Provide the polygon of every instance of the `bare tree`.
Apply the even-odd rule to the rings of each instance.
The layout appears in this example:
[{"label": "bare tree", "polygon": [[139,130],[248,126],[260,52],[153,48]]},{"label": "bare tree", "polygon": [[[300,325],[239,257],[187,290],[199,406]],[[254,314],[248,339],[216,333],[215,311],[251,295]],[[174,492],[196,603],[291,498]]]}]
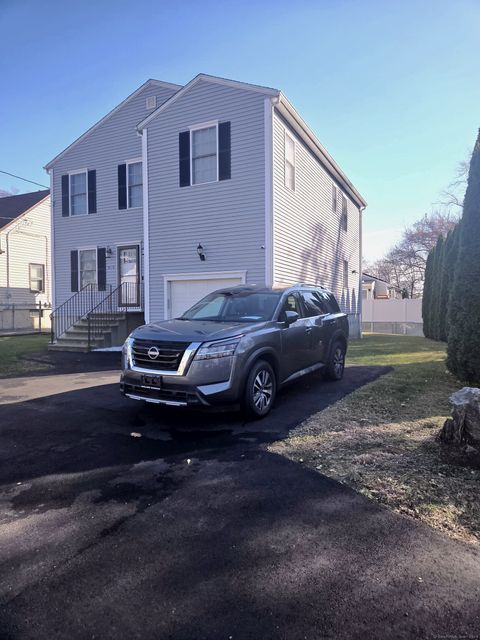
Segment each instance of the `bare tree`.
[{"label": "bare tree", "polygon": [[449,230],[453,228],[458,220],[458,216],[448,211],[444,213],[437,211],[429,215],[425,214],[420,220],[404,230],[401,240],[389,250],[385,256],[369,267],[371,274],[389,282],[401,290],[407,290],[409,297],[418,297],[422,292],[427,257],[429,252],[436,243],[439,236],[446,236]]},{"label": "bare tree", "polygon": [[472,153],[473,152],[469,151],[467,159],[458,163],[455,172],[454,178],[449,184],[441,193],[440,200],[437,204],[441,206],[447,211],[452,211],[461,214],[463,207],[463,203],[467,182],[470,160]]}]

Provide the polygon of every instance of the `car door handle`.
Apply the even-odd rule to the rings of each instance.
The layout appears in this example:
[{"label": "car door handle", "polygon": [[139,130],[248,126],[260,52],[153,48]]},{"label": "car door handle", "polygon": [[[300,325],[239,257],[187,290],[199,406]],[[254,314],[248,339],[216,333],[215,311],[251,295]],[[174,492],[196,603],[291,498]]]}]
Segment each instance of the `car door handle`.
[{"label": "car door handle", "polygon": [[306,327],[306,329],[305,330],[307,334],[310,334],[313,330],[313,328],[311,327]]}]

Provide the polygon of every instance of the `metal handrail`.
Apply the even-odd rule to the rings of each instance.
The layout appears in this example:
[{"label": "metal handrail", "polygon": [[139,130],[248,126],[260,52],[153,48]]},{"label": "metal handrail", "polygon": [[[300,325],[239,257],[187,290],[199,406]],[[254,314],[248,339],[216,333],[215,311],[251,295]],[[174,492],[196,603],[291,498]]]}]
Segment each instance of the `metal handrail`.
[{"label": "metal handrail", "polygon": [[124,282],[116,287],[113,291],[85,315],[88,323],[88,349],[91,350],[99,338],[103,338],[107,330],[111,329],[113,317],[120,313],[126,313],[129,308],[142,308],[142,288],[140,283],[126,283]]},{"label": "metal handrail", "polygon": [[81,319],[86,316],[89,311],[99,303],[99,299],[109,294],[104,290],[100,291],[95,284],[87,283],[77,292],[60,305],[50,314],[51,322],[51,342],[53,343],[55,339],[60,337],[77,322]]}]

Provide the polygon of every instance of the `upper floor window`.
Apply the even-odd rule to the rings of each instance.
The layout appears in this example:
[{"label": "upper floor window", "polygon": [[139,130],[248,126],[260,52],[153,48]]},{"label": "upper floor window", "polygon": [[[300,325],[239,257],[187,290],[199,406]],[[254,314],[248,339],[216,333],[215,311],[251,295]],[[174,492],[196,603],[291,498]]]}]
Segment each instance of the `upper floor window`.
[{"label": "upper floor window", "polygon": [[296,156],[295,141],[285,130],[285,186],[294,192],[295,188],[295,178],[296,160]]},{"label": "upper floor window", "polygon": [[142,166],[142,162],[135,161],[137,162],[131,162],[127,164],[127,181],[128,203],[128,208],[135,208],[142,207],[143,203],[143,187]]},{"label": "upper floor window", "polygon": [[347,231],[348,225],[348,212],[347,201],[346,197],[342,194],[342,211],[341,222],[342,228],[346,231]]},{"label": "upper floor window", "polygon": [[87,172],[85,172],[70,174],[70,215],[74,216],[77,215],[83,215],[87,213]]},{"label": "upper floor window", "polygon": [[81,215],[96,213],[97,209],[96,182],[96,170],[87,170],[85,169],[67,174],[61,176],[61,207],[62,217],[76,216]]},{"label": "upper floor window", "polygon": [[44,264],[29,264],[29,283],[30,291],[36,293],[43,293],[45,290]]},{"label": "upper floor window", "polygon": [[335,212],[337,211],[337,189],[335,185],[335,184],[332,183],[332,211]]},{"label": "upper floor window", "polygon": [[203,183],[214,182],[218,180],[218,162],[217,133],[218,135],[217,125],[191,130],[191,168],[192,184],[199,184]]}]

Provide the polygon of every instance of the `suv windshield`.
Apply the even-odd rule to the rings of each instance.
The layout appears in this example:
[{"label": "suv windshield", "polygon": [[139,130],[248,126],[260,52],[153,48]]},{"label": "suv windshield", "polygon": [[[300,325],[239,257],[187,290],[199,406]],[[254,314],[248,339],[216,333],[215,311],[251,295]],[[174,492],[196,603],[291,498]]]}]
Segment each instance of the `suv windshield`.
[{"label": "suv windshield", "polygon": [[180,319],[185,320],[202,320],[222,322],[258,322],[271,320],[281,296],[280,292],[219,292],[210,294],[201,300],[183,314]]}]

